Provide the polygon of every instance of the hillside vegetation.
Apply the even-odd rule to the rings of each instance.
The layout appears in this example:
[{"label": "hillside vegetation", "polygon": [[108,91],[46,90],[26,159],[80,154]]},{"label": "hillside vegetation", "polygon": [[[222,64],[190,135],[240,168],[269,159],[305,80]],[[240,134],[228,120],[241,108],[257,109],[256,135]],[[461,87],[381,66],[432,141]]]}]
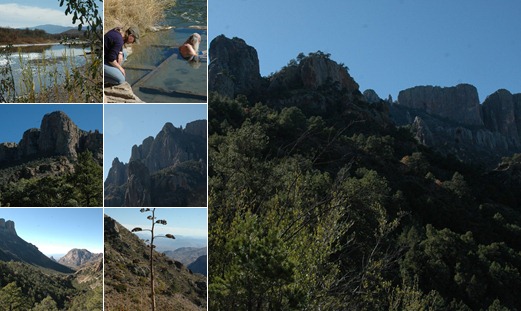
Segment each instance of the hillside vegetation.
[{"label": "hillside vegetation", "polygon": [[[149,263],[150,255],[150,250],[145,243],[110,217],[105,216],[104,220],[105,228],[104,234],[105,240],[104,276],[105,294],[105,310],[150,310],[150,267]],[[170,259],[166,255],[153,251],[155,283],[155,299],[158,310],[206,310],[206,278],[202,276],[193,274],[181,263]]]},{"label": "hillside vegetation", "polygon": [[[86,287],[82,284],[78,283],[72,275],[59,274],[49,270],[43,271],[33,266],[24,263],[16,262],[0,262],[0,310],[43,310],[47,311],[70,310],[76,310],[101,311],[103,307],[102,287],[101,284],[92,287]],[[91,274],[99,274],[99,280],[101,280],[101,268]]]},{"label": "hillside vegetation", "polygon": [[[450,155],[441,155],[418,143],[406,127],[395,127],[389,120],[385,106],[380,103],[369,104],[358,90],[348,91],[327,83],[317,88],[283,89],[275,99],[268,94],[259,103],[240,95],[233,99],[214,93],[209,96],[209,247],[211,251],[209,269],[209,306],[211,310],[516,310],[521,304],[518,292],[521,286],[521,155],[505,158],[494,171],[486,171],[462,163]],[[297,65],[290,64],[284,70],[288,71]]]},{"label": "hillside vegetation", "polygon": [[32,30],[27,28],[25,29],[20,29],[8,28],[0,27],[0,45],[30,44],[59,42],[62,36],[60,34],[52,35],[54,34],[49,34],[43,30],[37,29]]}]

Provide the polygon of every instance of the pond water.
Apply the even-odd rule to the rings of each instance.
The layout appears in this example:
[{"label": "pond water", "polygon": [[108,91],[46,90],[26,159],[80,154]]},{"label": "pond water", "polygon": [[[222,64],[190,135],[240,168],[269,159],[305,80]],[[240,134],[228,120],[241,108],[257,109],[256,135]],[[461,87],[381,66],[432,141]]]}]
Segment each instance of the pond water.
[{"label": "pond water", "polygon": [[[39,80],[42,80],[42,84],[49,86],[53,85],[56,80],[59,84],[64,81],[63,73],[65,69],[84,65],[86,62],[85,54],[86,50],[79,46],[69,46],[57,44],[53,45],[37,45],[19,46],[13,47],[8,61],[5,55],[0,55],[0,66],[3,70],[5,65],[10,65],[13,75],[17,92],[21,91],[20,80],[24,68],[30,69],[32,74],[32,78],[35,85],[35,90],[38,92],[40,88]],[[0,73],[0,80],[4,78]]]},{"label": "pond water", "polygon": [[207,47],[207,29],[199,29],[187,28],[193,26],[206,27],[206,0],[178,0],[175,6],[167,11],[166,18],[162,23],[163,26],[171,26],[175,28],[148,34],[140,39],[140,44],[132,47],[133,53],[124,65],[127,80],[132,86],[134,93],[145,102],[155,102],[160,103],[165,102],[178,103],[207,102],[207,64],[204,58],[196,65],[190,64],[179,56],[178,48],[192,33],[199,33],[202,39],[200,50],[205,51]]}]

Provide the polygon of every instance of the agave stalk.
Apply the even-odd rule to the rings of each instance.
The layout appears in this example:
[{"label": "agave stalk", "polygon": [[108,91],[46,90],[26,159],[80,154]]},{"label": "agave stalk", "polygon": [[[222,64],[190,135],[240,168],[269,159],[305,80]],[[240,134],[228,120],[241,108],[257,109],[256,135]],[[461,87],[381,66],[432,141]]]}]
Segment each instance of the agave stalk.
[{"label": "agave stalk", "polygon": [[157,236],[154,235],[154,230],[156,224],[166,225],[167,224],[166,220],[161,219],[156,221],[155,212],[155,208],[152,209],[148,208],[143,208],[139,211],[142,213],[147,212],[151,212],[151,215],[147,216],[147,219],[151,221],[151,229],[145,229],[138,227],[132,229],[132,232],[149,231],[151,232],[150,249],[149,263],[150,269],[150,279],[151,299],[151,303],[152,311],[155,311],[156,307],[155,296],[154,276],[153,263],[153,251],[155,247],[154,243],[154,239],[164,237],[162,238],[176,239],[172,234],[168,234]]}]

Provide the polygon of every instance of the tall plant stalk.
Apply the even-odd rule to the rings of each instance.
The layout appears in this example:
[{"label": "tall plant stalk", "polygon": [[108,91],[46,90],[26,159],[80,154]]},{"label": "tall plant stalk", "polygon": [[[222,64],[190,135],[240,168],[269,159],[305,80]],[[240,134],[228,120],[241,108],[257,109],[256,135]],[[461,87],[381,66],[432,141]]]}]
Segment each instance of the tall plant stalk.
[{"label": "tall plant stalk", "polygon": [[132,229],[132,232],[149,231],[151,232],[150,247],[149,265],[150,267],[150,279],[151,301],[151,310],[154,311],[156,310],[155,293],[154,276],[153,255],[153,251],[155,247],[154,243],[154,239],[164,237],[162,238],[176,239],[172,234],[168,234],[157,236],[154,235],[155,225],[158,224],[165,225],[167,224],[166,220],[160,219],[156,221],[155,212],[155,208],[152,209],[148,208],[144,208],[139,211],[142,213],[151,212],[151,215],[147,216],[147,219],[151,221],[151,229],[143,229],[139,227]]}]

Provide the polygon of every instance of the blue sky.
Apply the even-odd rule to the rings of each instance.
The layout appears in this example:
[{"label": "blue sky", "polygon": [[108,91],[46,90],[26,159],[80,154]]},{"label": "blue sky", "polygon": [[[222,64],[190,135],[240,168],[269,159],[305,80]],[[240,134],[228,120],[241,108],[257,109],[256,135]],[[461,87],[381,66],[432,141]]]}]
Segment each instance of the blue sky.
[{"label": "blue sky", "polygon": [[144,139],[150,136],[155,137],[161,130],[166,122],[171,122],[176,128],[181,126],[184,128],[187,123],[201,119],[207,119],[207,108],[206,104],[152,104],[136,105],[106,104],[104,116],[105,120],[104,139],[104,177],[105,179],[115,157],[118,157],[120,161],[127,163],[131,155],[131,149],[133,145],[140,145]]},{"label": "blue sky", "polygon": [[78,127],[83,130],[99,130],[101,133],[103,129],[103,104],[9,104],[2,104],[0,107],[0,142],[14,142],[18,143],[27,129],[34,128],[40,128],[41,122],[45,114],[57,111],[64,111]]},{"label": "blue sky", "polygon": [[374,0],[364,1],[346,0],[314,1],[308,0],[266,1],[242,0],[209,1],[209,41],[220,34],[241,38],[256,49],[259,55],[261,74],[265,76],[278,70],[301,52],[307,53],[319,50],[331,54],[332,59],[349,67],[350,73],[359,84],[361,91],[372,88],[384,99],[390,94],[396,99],[399,91],[417,85],[453,86],[459,83],[470,83],[477,87],[481,102],[489,95],[503,87],[514,93],[521,92],[521,1],[513,0],[490,1],[486,0],[433,1],[405,0]]},{"label": "blue sky", "polygon": [[0,208],[0,217],[6,220],[11,220],[15,222],[15,228],[19,237],[37,246],[41,252],[47,255],[65,254],[70,250],[74,248],[84,248],[92,252],[97,253],[103,252],[103,209],[99,208]]},{"label": "blue sky", "polygon": [[[66,2],[62,8],[59,0],[21,0],[16,1],[12,0],[0,0],[0,27],[22,28],[48,24],[64,26],[76,26],[72,24],[72,17],[70,14],[66,16],[65,14]],[[101,11],[104,4],[98,1],[98,5]]]},{"label": "blue sky", "polygon": [[[167,221],[167,225],[157,225],[155,228],[156,235],[169,233],[175,236],[179,236],[207,238],[207,208],[156,208],[155,216],[159,219],[163,219]],[[152,213],[141,213],[139,208],[105,208],[105,214],[113,218],[130,231],[136,227],[140,227],[144,229],[150,227],[150,221],[145,218]]]}]

